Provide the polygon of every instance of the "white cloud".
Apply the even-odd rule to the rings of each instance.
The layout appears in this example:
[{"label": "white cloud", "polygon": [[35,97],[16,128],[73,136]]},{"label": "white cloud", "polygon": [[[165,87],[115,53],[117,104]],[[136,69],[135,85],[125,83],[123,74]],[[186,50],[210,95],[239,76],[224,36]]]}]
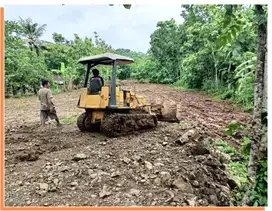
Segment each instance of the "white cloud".
[{"label": "white cloud", "polygon": [[76,33],[83,37],[93,37],[93,32],[95,31],[109,44],[116,48],[128,48],[146,52],[149,47],[150,34],[156,29],[157,22],[167,20],[174,18],[178,23],[182,22],[180,5],[133,5],[129,11],[120,6],[97,5],[75,6],[70,5],[64,6],[50,5],[43,6],[23,5],[5,6],[5,19],[16,19],[20,16],[24,18],[31,17],[36,22],[43,24],[47,24],[47,30],[42,39],[48,40],[52,40],[52,33],[56,32],[61,33],[68,39],[73,39],[73,34]]}]

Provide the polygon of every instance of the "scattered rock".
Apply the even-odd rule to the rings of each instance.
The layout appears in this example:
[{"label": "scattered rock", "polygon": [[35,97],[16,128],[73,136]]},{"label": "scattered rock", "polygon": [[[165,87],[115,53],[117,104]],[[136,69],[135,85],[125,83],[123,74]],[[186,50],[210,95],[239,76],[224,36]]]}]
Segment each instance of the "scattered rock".
[{"label": "scattered rock", "polygon": [[98,174],[96,173],[92,173],[94,174],[89,175],[91,179],[93,179],[97,178]]},{"label": "scattered rock", "polygon": [[55,185],[58,185],[59,180],[58,179],[54,179],[53,182]]},{"label": "scattered rock", "polygon": [[197,198],[198,197],[195,196],[191,197],[187,199],[186,198],[186,202],[187,202],[189,206],[193,207],[196,206],[196,202]]},{"label": "scattered rock", "polygon": [[58,190],[57,189],[56,187],[52,187],[50,190],[50,192],[54,192]]},{"label": "scattered rock", "polygon": [[120,176],[122,174],[118,171],[114,172],[111,174],[112,179],[113,178]]},{"label": "scattered rock", "polygon": [[161,172],[160,175],[161,179],[161,183],[167,186],[171,186],[172,180],[171,181],[171,176],[169,172]]},{"label": "scattered rock", "polygon": [[106,185],[104,185],[100,193],[99,192],[99,197],[102,198],[104,198],[111,195],[112,194],[108,189]]},{"label": "scattered rock", "polygon": [[78,184],[75,180],[74,182],[71,182],[71,186],[76,187],[74,186],[78,186]]},{"label": "scattered rock", "polygon": [[145,163],[145,167],[149,170],[152,170],[153,169],[153,165],[149,162],[147,161],[143,162]]},{"label": "scattered rock", "polygon": [[193,186],[197,188],[199,187],[199,182],[196,180],[195,179],[192,183]]},{"label": "scattered rock", "polygon": [[73,158],[74,162],[75,161],[83,160],[87,158],[87,155],[83,153],[78,153],[80,154],[76,154]]},{"label": "scattered rock", "polygon": [[27,205],[31,205],[31,201],[27,201],[26,203]]},{"label": "scattered rock", "polygon": [[199,199],[197,203],[198,206],[208,206],[209,204],[207,200],[205,199]]},{"label": "scattered rock", "polygon": [[137,155],[134,155],[133,158],[135,161],[140,162],[141,161],[141,157]]},{"label": "scattered rock", "polygon": [[192,194],[193,193],[193,189],[190,183],[187,182],[182,179],[178,179],[174,180],[173,184],[172,184],[174,188],[178,188],[177,189],[182,191],[184,193],[188,193]]},{"label": "scattered rock", "polygon": [[222,163],[214,157],[210,155],[204,160],[206,161],[202,162],[206,165],[213,167],[221,167],[222,165]]},{"label": "scattered rock", "polygon": [[88,175],[92,175],[94,172],[94,170],[92,169],[88,169],[87,173],[88,171]]},{"label": "scattered rock", "polygon": [[169,142],[164,142],[163,141],[162,146],[166,146],[168,143]]},{"label": "scattered rock", "polygon": [[35,161],[39,159],[39,157],[38,153],[31,151],[29,152],[24,152],[19,154],[15,157],[17,160],[24,161]]},{"label": "scattered rock", "polygon": [[191,154],[195,156],[198,155],[202,155],[209,154],[210,152],[207,146],[206,147],[203,143],[199,143],[194,145],[191,147]]},{"label": "scattered rock", "polygon": [[231,156],[228,154],[220,152],[220,162],[225,163],[229,163],[230,159],[231,161]]},{"label": "scattered rock", "polygon": [[232,176],[230,176],[232,177],[228,179],[228,183],[230,187],[232,190],[237,187],[241,187],[241,183],[240,182],[236,177]]},{"label": "scattered rock", "polygon": [[216,205],[218,203],[218,199],[216,195],[212,194],[214,195],[210,195],[209,198],[210,203]]},{"label": "scattered rock", "polygon": [[62,172],[68,171],[70,169],[66,166],[63,166],[59,168],[59,171]]},{"label": "scattered rock", "polygon": [[128,164],[129,164],[131,160],[129,158],[125,157],[121,160],[125,163]]},{"label": "scattered rock", "polygon": [[164,164],[162,163],[158,163],[160,162],[156,163],[155,162],[154,166],[159,167],[164,166]]},{"label": "scattered rock", "polygon": [[140,190],[135,189],[131,189],[130,192],[131,195],[139,196],[140,192]]},{"label": "scattered rock", "polygon": [[141,173],[140,176],[144,179],[148,179],[150,177],[146,174]]},{"label": "scattered rock", "polygon": [[182,140],[184,139],[180,138],[176,140],[175,143],[181,146],[182,146],[187,143],[187,140]]},{"label": "scattered rock", "polygon": [[40,190],[44,191],[48,191],[49,185],[46,183],[40,183],[39,186]]},{"label": "scattered rock", "polygon": [[183,134],[179,140],[180,140],[184,143],[186,143],[194,139],[195,139],[198,134],[197,134],[196,130],[192,129]]},{"label": "scattered rock", "polygon": [[156,178],[154,181],[154,183],[158,186],[162,185],[161,184],[161,179],[160,178]]}]

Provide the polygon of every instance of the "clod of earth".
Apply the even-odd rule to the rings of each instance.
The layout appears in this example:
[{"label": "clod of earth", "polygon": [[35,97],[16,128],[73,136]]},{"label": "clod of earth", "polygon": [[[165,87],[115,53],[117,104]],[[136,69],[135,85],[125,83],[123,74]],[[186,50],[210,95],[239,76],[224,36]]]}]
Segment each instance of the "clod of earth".
[{"label": "clod of earth", "polygon": [[230,176],[229,180],[228,178],[228,183],[231,189],[233,189],[237,187],[240,188],[241,186],[241,184],[237,178],[233,176]]},{"label": "clod of earth", "polygon": [[99,197],[102,198],[104,198],[111,195],[112,194],[111,191],[109,191],[107,186],[105,185],[104,185],[100,193],[99,192]]},{"label": "clod of earth", "polygon": [[112,179],[113,178],[120,176],[122,174],[118,171],[114,172],[111,174]]},{"label": "clod of earth", "polygon": [[131,195],[139,196],[139,195],[141,191],[136,189],[131,189],[130,192]]},{"label": "clod of earth", "polygon": [[74,181],[75,182],[71,182],[71,186],[73,187],[78,186],[78,183]]},{"label": "clod of earth", "polygon": [[166,146],[168,143],[169,142],[164,142],[163,141],[162,146]]},{"label": "clod of earth", "polygon": [[145,163],[145,167],[149,170],[152,170],[153,169],[153,165],[149,162],[147,161],[143,162]]},{"label": "clod of earth", "polygon": [[49,187],[50,186],[46,183],[40,183],[39,186],[40,190],[44,190],[47,191]]},{"label": "clod of earth", "polygon": [[87,155],[83,153],[78,153],[80,154],[76,154],[73,158],[74,161],[77,161],[87,159]]},{"label": "clod of earth", "polygon": [[163,184],[166,186],[171,186],[172,182],[171,174],[168,172],[160,172],[161,182]]},{"label": "clod of earth", "polygon": [[172,184],[174,188],[176,188],[184,193],[187,193],[192,194],[194,192],[192,187],[190,183],[187,182],[182,179],[178,179],[174,180],[173,184]]},{"label": "clod of earth", "polygon": [[39,155],[35,152],[29,151],[31,152],[25,152],[21,153],[16,156],[16,159],[22,161],[35,161],[39,159]]},{"label": "clod of earth", "polygon": [[209,154],[210,152],[210,151],[207,146],[204,146],[203,143],[196,143],[198,144],[194,144],[192,145],[190,150],[192,155],[202,155]]},{"label": "clod of earth", "polygon": [[124,163],[129,164],[129,163],[131,160],[129,158],[125,157],[122,159]]}]

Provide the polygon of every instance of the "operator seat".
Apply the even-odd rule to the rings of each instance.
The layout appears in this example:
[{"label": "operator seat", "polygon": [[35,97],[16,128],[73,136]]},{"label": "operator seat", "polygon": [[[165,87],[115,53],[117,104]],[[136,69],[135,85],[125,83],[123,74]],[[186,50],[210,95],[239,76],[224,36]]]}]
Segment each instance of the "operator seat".
[{"label": "operator seat", "polygon": [[102,86],[102,82],[100,78],[92,78],[90,82],[90,94],[92,95],[96,95],[100,93],[101,91]]}]

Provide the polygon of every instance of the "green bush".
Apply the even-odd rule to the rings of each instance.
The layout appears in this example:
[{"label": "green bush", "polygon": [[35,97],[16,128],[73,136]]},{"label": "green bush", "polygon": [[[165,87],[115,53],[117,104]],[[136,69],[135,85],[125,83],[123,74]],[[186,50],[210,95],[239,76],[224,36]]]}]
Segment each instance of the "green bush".
[{"label": "green bush", "polygon": [[268,177],[267,170],[267,159],[263,159],[265,160],[260,161],[259,165],[258,172],[256,180],[257,181],[256,186],[251,192],[250,199],[251,197],[252,204],[250,205],[255,206],[267,206],[267,196],[268,198],[267,191],[267,181]]}]

